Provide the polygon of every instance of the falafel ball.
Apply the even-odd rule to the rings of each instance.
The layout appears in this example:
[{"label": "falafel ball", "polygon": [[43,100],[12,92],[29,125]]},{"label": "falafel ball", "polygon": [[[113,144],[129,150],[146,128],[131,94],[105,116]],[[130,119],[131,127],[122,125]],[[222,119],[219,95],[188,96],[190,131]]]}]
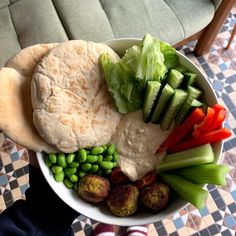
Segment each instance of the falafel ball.
[{"label": "falafel ball", "polygon": [[125,185],[118,185],[113,188],[110,193],[108,197],[107,203],[111,212],[115,215],[117,216],[121,216],[122,217],[131,215],[135,213],[137,209],[139,192],[137,188],[135,186],[128,184]]},{"label": "falafel ball", "polygon": [[110,188],[110,184],[108,180],[108,179],[105,178],[97,175],[94,175],[90,174],[92,175],[87,175],[82,178],[79,183],[78,193],[80,197],[89,202],[97,203],[101,202],[108,196]]},{"label": "falafel ball", "polygon": [[145,188],[140,192],[140,199],[143,204],[154,212],[156,212],[160,211],[165,208],[168,204],[170,196],[170,189],[166,184],[162,183],[159,182],[158,184],[157,182],[152,185]]}]

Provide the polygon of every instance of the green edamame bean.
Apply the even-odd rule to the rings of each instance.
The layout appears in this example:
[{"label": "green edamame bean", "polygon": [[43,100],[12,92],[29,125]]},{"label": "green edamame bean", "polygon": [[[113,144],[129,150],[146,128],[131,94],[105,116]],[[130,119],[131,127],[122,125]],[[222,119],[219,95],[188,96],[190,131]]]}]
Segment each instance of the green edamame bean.
[{"label": "green edamame bean", "polygon": [[66,162],[69,164],[73,162],[75,158],[75,154],[73,153],[69,153],[71,154],[68,154],[66,158]]},{"label": "green edamame bean", "polygon": [[100,146],[103,148],[103,153],[107,150],[107,146],[105,145]]},{"label": "green edamame bean", "polygon": [[113,155],[113,161],[116,162],[117,162],[119,158],[119,154],[115,151]]},{"label": "green edamame bean", "polygon": [[50,155],[49,153],[49,158],[52,163],[55,164],[57,162],[57,158],[56,154],[51,153]]},{"label": "green edamame bean", "polygon": [[76,182],[73,187],[75,191],[78,191],[78,184]]},{"label": "green edamame bean", "polygon": [[79,163],[75,161],[72,162],[68,165],[71,167],[78,168],[79,167]]},{"label": "green edamame bean", "polygon": [[67,167],[66,161],[65,154],[60,153],[57,158],[57,163],[58,165],[63,167],[63,168]]},{"label": "green edamame bean", "polygon": [[107,161],[109,162],[112,161],[113,157],[112,155],[109,155],[107,156],[102,160]]},{"label": "green edamame bean", "polygon": [[98,156],[96,155],[88,155],[87,158],[87,162],[92,163],[96,162],[98,160]]},{"label": "green edamame bean", "polygon": [[113,167],[113,162],[104,161],[100,163],[100,167],[103,169],[107,169],[106,170],[114,168]]},{"label": "green edamame bean", "polygon": [[111,169],[107,170],[104,170],[104,173],[108,175],[113,171]]},{"label": "green edamame bean", "polygon": [[103,160],[103,156],[102,155],[98,155],[98,158],[97,163],[101,163]]},{"label": "green edamame bean", "polygon": [[86,173],[81,171],[79,173],[79,177],[82,178],[86,175]]},{"label": "green edamame bean", "polygon": [[117,166],[117,162],[113,162],[113,168]]},{"label": "green edamame bean", "polygon": [[96,147],[95,147],[91,150],[91,154],[96,155],[103,153],[104,149],[103,151],[103,147],[99,146]]},{"label": "green edamame bean", "polygon": [[76,175],[70,175],[70,177],[69,177],[71,181],[71,182],[75,183],[78,182],[78,176]]},{"label": "green edamame bean", "polygon": [[83,163],[86,162],[87,157],[87,153],[85,149],[80,149],[79,151],[79,155],[78,159],[79,163]]},{"label": "green edamame bean", "polygon": [[91,151],[87,149],[86,148],[86,153],[87,155],[91,153]]},{"label": "green edamame bean", "polygon": [[114,144],[110,144],[107,149],[107,153],[110,155],[112,155],[115,151],[115,145]]},{"label": "green edamame bean", "polygon": [[72,167],[73,168],[65,168],[64,171],[65,175],[71,175],[76,173],[77,169]]},{"label": "green edamame bean", "polygon": [[82,171],[86,171],[85,172],[91,169],[92,165],[89,163],[85,163],[81,165],[81,166]]},{"label": "green edamame bean", "polygon": [[45,160],[45,163],[47,167],[51,167],[52,165],[52,163],[48,155]]},{"label": "green edamame bean", "polygon": [[95,173],[99,170],[99,166],[97,165],[92,165],[91,169],[89,170],[94,173]]},{"label": "green edamame bean", "polygon": [[63,171],[61,172],[53,175],[53,176],[56,182],[62,182],[64,179],[64,172]]},{"label": "green edamame bean", "polygon": [[52,172],[56,174],[57,174],[63,171],[63,168],[61,166],[57,166],[55,165],[53,166],[52,167]]},{"label": "green edamame bean", "polygon": [[73,183],[69,180],[71,179],[66,178],[65,180],[64,178],[64,183],[66,186],[66,187],[70,189],[73,188]]}]

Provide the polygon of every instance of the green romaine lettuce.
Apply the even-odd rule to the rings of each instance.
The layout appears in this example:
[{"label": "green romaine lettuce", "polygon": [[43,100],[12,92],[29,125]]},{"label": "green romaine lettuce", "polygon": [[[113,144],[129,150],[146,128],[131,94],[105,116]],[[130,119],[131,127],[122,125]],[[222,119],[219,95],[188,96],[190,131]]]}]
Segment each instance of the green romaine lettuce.
[{"label": "green romaine lettuce", "polygon": [[160,49],[164,56],[164,63],[168,70],[172,68],[177,67],[179,64],[179,58],[176,52],[176,49],[169,44],[165,42],[161,41],[160,42]]},{"label": "green romaine lettuce", "polygon": [[116,62],[112,61],[108,54],[102,54],[100,60],[104,73],[106,82],[107,82],[109,92],[111,93],[114,101],[119,112],[123,114],[130,112],[136,111],[142,107],[142,90],[140,89],[138,81],[133,77],[131,72],[127,66],[120,61]]},{"label": "green romaine lettuce", "polygon": [[115,62],[106,54],[103,54],[100,59],[102,65],[109,91],[110,91],[115,102],[117,108],[119,112],[124,114],[130,112],[138,110],[142,107],[142,100],[147,81],[152,80],[161,82],[164,79],[168,69],[174,67],[180,63],[175,49],[168,44],[157,39],[148,34],[146,34],[140,44],[127,49],[125,55],[119,60]]}]

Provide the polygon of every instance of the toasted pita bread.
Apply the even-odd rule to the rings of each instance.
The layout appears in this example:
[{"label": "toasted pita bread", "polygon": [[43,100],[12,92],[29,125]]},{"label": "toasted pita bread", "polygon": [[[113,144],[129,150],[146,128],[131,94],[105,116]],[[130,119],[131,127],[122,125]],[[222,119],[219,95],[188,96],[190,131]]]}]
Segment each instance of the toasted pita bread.
[{"label": "toasted pita bread", "polygon": [[46,45],[37,45],[26,48],[21,51],[13,57],[6,63],[6,67],[3,67],[0,71],[0,129],[11,139],[17,143],[33,151],[38,152],[44,151],[48,153],[55,152],[55,149],[46,143],[39,135],[33,124],[33,111],[31,103],[31,78],[35,67],[45,54],[47,54],[49,50],[55,46],[54,44],[50,44]]},{"label": "toasted pita bread", "polygon": [[64,152],[74,152],[80,148],[100,145],[108,143],[119,122],[121,116],[115,109],[99,64],[99,58],[102,53],[107,53],[115,59],[118,58],[117,54],[109,47],[103,44],[94,43],[81,40],[75,40],[59,44],[50,51],[42,60],[35,69],[32,82],[32,102],[34,110],[33,115],[34,123],[39,133],[47,143],[54,145],[60,150]]}]

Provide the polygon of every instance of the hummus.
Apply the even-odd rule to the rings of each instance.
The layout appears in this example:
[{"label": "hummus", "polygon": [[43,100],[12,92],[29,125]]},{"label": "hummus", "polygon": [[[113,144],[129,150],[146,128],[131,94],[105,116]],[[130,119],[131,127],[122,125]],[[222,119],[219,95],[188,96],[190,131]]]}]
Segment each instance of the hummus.
[{"label": "hummus", "polygon": [[116,131],[113,135],[110,142],[115,144],[118,151],[120,157],[119,162],[121,168],[123,172],[130,180],[135,181],[141,178],[150,171],[153,170],[156,165],[162,162],[165,152],[155,155],[153,154],[157,148],[166,138],[169,135],[170,131],[165,131],[161,130],[160,126],[156,124],[148,123],[143,122],[143,115],[142,110],[138,110],[138,111],[124,115],[119,124]]}]

